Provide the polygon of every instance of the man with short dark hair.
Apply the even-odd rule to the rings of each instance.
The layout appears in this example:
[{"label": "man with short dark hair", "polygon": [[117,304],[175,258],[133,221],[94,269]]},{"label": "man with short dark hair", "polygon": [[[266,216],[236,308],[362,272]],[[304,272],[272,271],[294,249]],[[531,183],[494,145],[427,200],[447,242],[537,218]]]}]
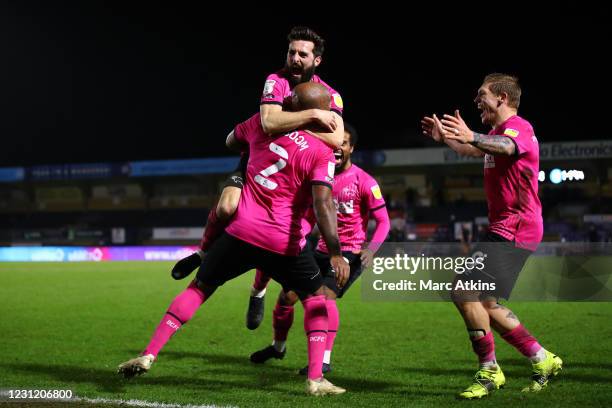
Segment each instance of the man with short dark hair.
[{"label": "man with short dark hair", "polygon": [[508,299],[520,272],[531,253],[535,251],[542,238],[543,226],[540,201],[538,197],[539,153],[538,142],[530,123],[518,115],[521,92],[517,77],[496,73],[485,77],[474,101],[481,112],[482,123],[491,127],[491,131],[486,135],[472,131],[465,123],[457,110],[454,115],[444,115],[441,121],[435,114],[422,120],[423,133],[437,141],[445,143],[459,154],[474,157],[484,157],[484,181],[489,211],[489,229],[486,237],[488,242],[478,249],[487,254],[484,270],[458,276],[457,280],[479,281],[495,285],[495,290],[478,292],[452,292],[453,300],[466,324],[473,348],[479,359],[480,369],[476,375],[475,382],[462,392],[459,397],[468,399],[484,397],[505,384],[505,377],[495,358],[495,349],[492,328],[504,339],[532,362],[533,368],[532,382],[522,390],[528,392],[539,392],[562,368],[562,361],[559,357],[544,349],[519,321],[512,311],[497,302],[502,298]]}]

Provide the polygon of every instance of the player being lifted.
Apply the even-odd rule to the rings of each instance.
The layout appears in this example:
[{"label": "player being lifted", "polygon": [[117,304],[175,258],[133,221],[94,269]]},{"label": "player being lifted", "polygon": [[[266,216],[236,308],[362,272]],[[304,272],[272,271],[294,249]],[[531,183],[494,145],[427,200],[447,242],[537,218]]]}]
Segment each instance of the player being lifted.
[{"label": "player being lifted", "polygon": [[538,194],[539,152],[538,142],[530,123],[517,115],[521,93],[517,78],[503,74],[492,74],[485,77],[475,99],[483,124],[492,127],[488,135],[478,133],[469,129],[457,111],[452,115],[444,115],[441,121],[435,114],[422,120],[423,133],[438,141],[443,142],[463,156],[484,157],[484,182],[488,206],[489,228],[485,245],[481,244],[487,256],[484,270],[462,275],[462,279],[495,283],[496,291],[476,293],[453,293],[454,302],[464,320],[475,352],[479,358],[480,368],[476,374],[474,383],[458,395],[465,399],[480,398],[505,385],[505,378],[495,356],[493,329],[506,341],[532,362],[533,370],[532,382],[523,389],[524,393],[541,391],[562,368],[562,360],[542,347],[509,309],[497,303],[500,298],[508,299],[518,276],[528,258],[541,241],[543,232],[541,205]]},{"label": "player being lifted", "polygon": [[[325,45],[324,39],[308,27],[294,27],[288,35],[288,48],[285,65],[281,70],[267,76],[260,102],[260,113],[263,130],[269,134],[278,134],[292,130],[308,124],[318,124],[328,132],[315,135],[330,145],[336,147],[341,146],[344,135],[342,115],[343,105],[341,96],[315,74],[316,69],[321,63]],[[238,207],[243,181],[243,176],[248,156],[243,155],[238,169],[230,176],[225,184],[217,204],[209,213],[204,234],[201,242],[199,251],[179,261],[172,270],[172,276],[176,279],[181,279],[187,276],[200,265],[205,253],[217,237],[221,234]],[[331,110],[309,109],[298,112],[283,110],[283,103],[296,85],[310,81],[322,84],[327,88],[331,96]],[[251,306],[263,315],[263,297],[266,293],[252,289]]]},{"label": "player being lifted", "polygon": [[[330,262],[330,256],[324,239],[319,239],[315,254],[315,258],[324,277],[329,325],[323,365],[323,373],[331,371],[330,358],[339,325],[339,313],[335,298],[341,298],[348,289],[360,276],[363,268],[367,268],[371,263],[374,254],[387,237],[390,225],[385,203],[379,187],[373,177],[351,162],[351,156],[357,140],[357,132],[349,125],[345,123],[345,136],[342,146],[335,151],[336,167],[333,189],[333,197],[337,208],[338,230],[343,255],[350,263],[350,276],[346,286],[338,288]],[[294,304],[299,300],[295,293],[282,290],[279,295],[273,314],[274,337],[271,345],[250,355],[253,363],[263,363],[271,358],[282,359],[286,352],[286,339],[293,322]],[[264,290],[270,279],[258,269],[253,287],[260,291]],[[365,246],[368,222],[370,218],[374,219],[376,224],[370,244]],[[261,321],[249,321],[250,326],[258,326]],[[246,315],[252,318],[259,315],[253,312]],[[306,374],[308,367],[304,367],[299,373]]]},{"label": "player being lifted", "polygon": [[[349,266],[342,256],[337,230],[336,213],[331,190],[334,175],[335,159],[331,148],[312,135],[320,130],[320,126],[311,125],[272,139],[263,131],[259,114],[238,125],[228,136],[227,145],[231,148],[248,148],[250,158],[247,168],[247,176],[238,210],[223,234],[214,241],[206,255],[195,279],[171,304],[142,355],[120,365],[118,371],[127,378],[148,371],[160,350],[177,330],[189,321],[200,306],[224,283],[254,268],[261,268],[287,291],[296,291],[304,307],[304,327],[307,335],[309,362],[308,367],[307,392],[312,395],[338,394],[346,391],[323,378],[322,364],[327,336],[328,316],[323,287],[323,278],[312,255],[304,249],[305,241],[302,225],[308,209],[312,207],[322,235],[329,250],[331,264],[335,272],[338,286],[343,288],[349,276]],[[323,85],[310,82],[298,85],[293,92],[292,104],[295,110],[314,108],[329,109],[331,96]]]}]

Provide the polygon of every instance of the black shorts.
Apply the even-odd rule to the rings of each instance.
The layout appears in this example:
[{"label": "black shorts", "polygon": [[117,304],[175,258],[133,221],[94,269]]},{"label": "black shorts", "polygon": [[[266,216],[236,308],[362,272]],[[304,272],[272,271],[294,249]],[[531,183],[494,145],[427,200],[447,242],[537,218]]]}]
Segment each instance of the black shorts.
[{"label": "black shorts", "polygon": [[478,293],[478,299],[474,299],[474,295],[459,295],[467,297],[462,301],[476,301],[489,297],[509,299],[519,275],[532,251],[517,247],[514,242],[508,240],[494,233],[488,232],[486,236],[486,241],[478,243],[471,252],[471,257],[473,258],[485,256],[483,262],[484,268],[473,268],[458,276],[456,281],[460,280],[469,285],[482,285],[483,290],[476,290]]},{"label": "black shorts", "polygon": [[333,291],[339,299],[342,297],[353,283],[359,278],[362,272],[361,255],[346,251],[342,253],[343,257],[347,259],[350,267],[350,273],[348,281],[342,289],[337,287],[335,273],[331,267],[329,255],[319,251],[316,251],[314,257],[323,275],[323,282],[325,286]]},{"label": "black shorts", "polygon": [[248,163],[249,157],[249,153],[242,153],[239,163],[237,167],[228,177],[224,183],[222,188],[231,187],[236,187],[242,189],[244,185],[244,180],[246,177],[246,168]]},{"label": "black shorts", "polygon": [[196,278],[201,283],[212,286],[221,286],[226,282],[252,269],[260,269],[282,286],[284,291],[293,291],[302,297],[315,292],[323,286],[323,278],[310,250],[304,249],[298,256],[285,256],[260,248],[238,239],[224,232],[212,245],[205,256]]},{"label": "black shorts", "polygon": [[240,189],[244,188],[244,179],[239,172],[237,172],[230,174],[230,175],[225,181],[223,185],[222,189],[225,189],[227,187],[236,187]]}]

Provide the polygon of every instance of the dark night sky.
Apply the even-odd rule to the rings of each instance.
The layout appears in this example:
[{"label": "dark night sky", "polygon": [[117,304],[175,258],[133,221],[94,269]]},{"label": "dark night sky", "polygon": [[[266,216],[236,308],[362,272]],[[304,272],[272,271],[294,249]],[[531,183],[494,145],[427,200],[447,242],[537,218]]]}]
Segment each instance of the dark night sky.
[{"label": "dark night sky", "polygon": [[0,51],[2,56],[0,106],[1,166],[102,161],[201,157],[228,154],[222,143],[229,129],[258,110],[259,97],[266,75],[283,66],[286,50],[286,34],[293,24],[311,25],[327,39],[327,50],[318,73],[344,96],[345,119],[358,126],[361,148],[419,147],[429,142],[419,135],[419,118],[425,113],[450,111],[459,107],[472,128],[482,130],[472,99],[484,75],[498,70],[519,75],[524,89],[520,113],[532,122],[541,141],[593,139],[610,139],[609,130],[597,120],[609,87],[610,13],[564,6],[538,13],[488,11],[464,19],[449,11],[441,19],[434,11],[352,10],[350,16],[335,17],[297,11],[283,15],[273,13],[227,12],[185,6],[127,2],[39,3],[0,4]]}]

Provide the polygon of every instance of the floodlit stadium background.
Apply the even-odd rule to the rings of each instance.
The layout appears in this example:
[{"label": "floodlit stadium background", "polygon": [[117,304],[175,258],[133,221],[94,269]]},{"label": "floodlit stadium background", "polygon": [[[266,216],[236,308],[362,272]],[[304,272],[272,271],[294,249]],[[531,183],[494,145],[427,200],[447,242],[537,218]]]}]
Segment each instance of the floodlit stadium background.
[{"label": "floodlit stadium background", "polygon": [[[72,249],[42,253],[41,246],[105,247],[110,246],[194,246],[199,242],[208,210],[214,203],[225,175],[235,167],[237,158],[220,158],[116,163],[66,164],[5,168],[0,171],[0,210],[4,214],[0,242],[5,247],[19,247],[19,251],[3,248],[0,252],[0,261],[51,261],[176,259],[186,253],[178,248],[169,249],[167,255],[150,255],[134,252],[122,258],[108,250],[103,255],[90,251],[88,255],[71,255]],[[460,158],[448,148],[430,148],[362,150],[355,154],[355,162],[370,171],[379,181],[387,202],[392,225],[389,241],[477,241],[487,224],[487,210],[483,186],[482,162]],[[608,242],[612,240],[612,141],[541,142],[540,196],[544,207],[545,241]]]},{"label": "floodlit stadium background", "polygon": [[[132,399],[153,403],[210,404],[218,406],[448,406],[473,374],[474,362],[460,317],[451,303],[365,302],[358,283],[341,302],[342,330],[337,341],[335,382],[349,389],[345,397],[314,402],[303,395],[303,381],[294,373],[306,359],[299,307],[285,360],[259,368],[248,364],[248,355],[270,341],[271,318],[277,287],[271,285],[265,322],[255,333],[244,329],[244,317],[252,273],[227,284],[165,349],[151,374],[129,383],[115,377],[116,364],[141,352],[166,306],[187,282],[174,282],[168,274],[174,262],[194,250],[223,180],[239,161],[224,148],[225,137],[235,124],[255,114],[266,75],[283,66],[287,33],[294,24],[310,25],[328,40],[323,63],[317,73],[344,96],[345,120],[356,126],[360,137],[353,160],[378,179],[392,219],[388,242],[477,242],[487,223],[482,161],[465,159],[421,135],[419,121],[425,114],[460,111],[473,130],[484,131],[472,100],[485,74],[501,71],[517,75],[524,89],[519,113],[533,124],[541,146],[540,187],[546,242],[612,242],[612,144],[607,119],[609,11],[568,5],[551,7],[543,13],[515,8],[481,10],[464,19],[462,11],[438,16],[441,7],[427,11],[373,7],[334,15],[307,9],[211,12],[208,5],[139,4],[135,2],[65,2],[58,4],[20,2],[0,5],[1,97],[0,128],[0,393],[10,387],[73,389],[80,397],[110,399],[116,404]],[[511,383],[482,406],[513,404],[543,406],[581,405],[608,406],[612,400],[611,345],[607,340],[612,335],[610,303],[531,303],[512,303],[513,310],[565,360],[567,369],[553,392],[522,399],[519,390],[530,375],[530,367],[510,348],[500,345],[498,356]]]}]

